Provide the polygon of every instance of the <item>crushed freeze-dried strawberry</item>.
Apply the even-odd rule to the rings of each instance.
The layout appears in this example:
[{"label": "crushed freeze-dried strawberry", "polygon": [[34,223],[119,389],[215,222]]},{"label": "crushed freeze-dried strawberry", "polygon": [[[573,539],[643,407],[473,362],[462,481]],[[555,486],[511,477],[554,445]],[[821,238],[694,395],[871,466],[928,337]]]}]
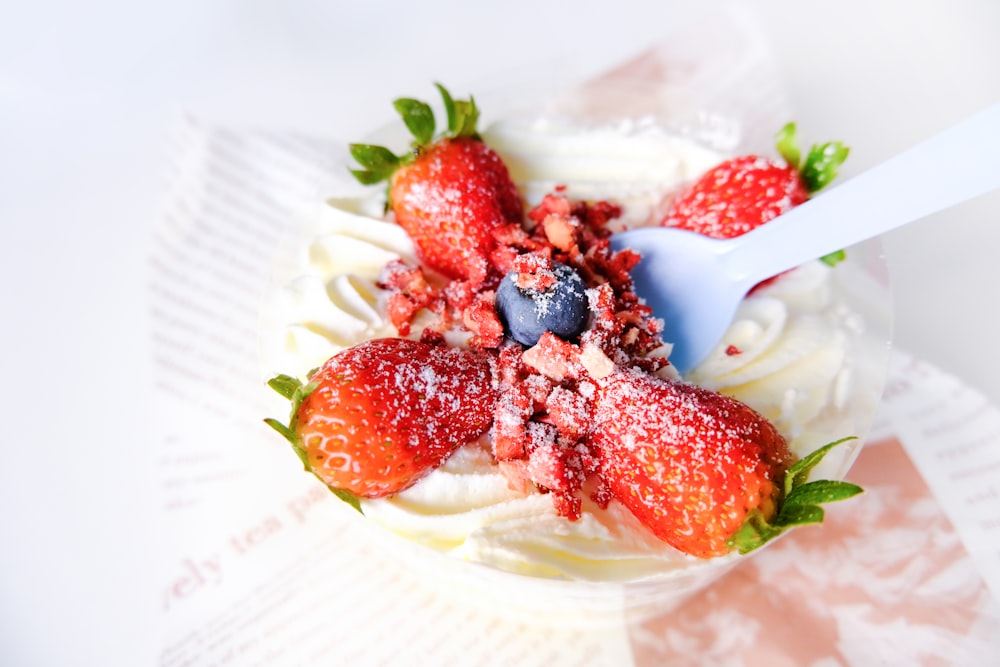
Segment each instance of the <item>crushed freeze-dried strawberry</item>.
[{"label": "crushed freeze-dried strawberry", "polygon": [[605,227],[610,221],[621,216],[622,212],[621,206],[607,201],[588,202],[580,201],[573,204],[572,214],[581,221],[586,227],[603,236],[611,233]]},{"label": "crushed freeze-dried strawberry", "polygon": [[530,373],[522,381],[522,389],[531,402],[533,414],[543,413],[546,409],[546,404],[551,393],[557,385],[546,376],[540,374]]},{"label": "crushed freeze-dried strawberry", "polygon": [[449,309],[455,313],[461,313],[472,304],[477,295],[477,290],[470,281],[466,281],[454,280],[444,287],[443,291],[445,300]]},{"label": "crushed freeze-dried strawberry", "polygon": [[528,461],[523,459],[518,459],[514,460],[499,460],[497,463],[499,471],[507,481],[508,488],[516,493],[523,494],[528,494],[534,487],[528,474],[527,469]]},{"label": "crushed freeze-dried strawberry", "polygon": [[564,252],[575,255],[578,251],[577,235],[580,225],[579,220],[570,216],[548,215],[541,223],[546,237],[553,246]]},{"label": "crushed freeze-dried strawberry", "polygon": [[387,314],[391,322],[403,336],[408,335],[413,322],[419,311],[426,308],[439,313],[444,307],[439,291],[429,284],[421,268],[409,266],[401,260],[393,260],[384,267],[378,279],[378,284],[381,288],[391,291],[387,303]]},{"label": "crushed freeze-dried strawberry", "polygon": [[441,332],[428,327],[421,331],[420,342],[434,346],[442,346],[446,345],[446,340],[444,336]]},{"label": "crushed freeze-dried strawberry", "polygon": [[565,379],[570,378],[575,379],[581,376],[583,368],[579,360],[580,347],[559,338],[549,332],[545,332],[536,345],[523,352],[523,361],[526,365],[545,376],[557,382],[561,382]]},{"label": "crushed freeze-dried strawberry", "polygon": [[551,250],[547,251],[538,251],[520,255],[512,262],[511,270],[516,272],[515,282],[520,290],[534,290],[538,292],[544,292],[557,282],[551,255]]},{"label": "crushed freeze-dried strawberry", "polygon": [[503,342],[503,326],[496,312],[495,305],[495,292],[489,291],[478,294],[470,305],[463,310],[463,324],[474,335],[470,340],[470,345],[474,348],[498,348]]},{"label": "crushed freeze-dried strawberry", "polygon": [[[491,355],[498,396],[491,433],[493,455],[512,489],[521,494],[532,488],[550,495],[557,513],[571,520],[580,518],[583,485],[597,504],[604,507],[611,497],[598,472],[597,460],[586,443],[591,427],[596,383],[619,367],[658,372],[669,364],[662,351],[661,325],[634,292],[630,272],[641,257],[631,250],[615,251],[610,247],[608,223],[621,215],[621,207],[609,202],[573,202],[559,186],[527,213],[525,226],[507,222],[492,229],[493,248],[460,278],[433,283],[422,270],[399,261],[388,264],[380,278],[380,286],[389,291],[387,316],[402,336],[408,335],[419,312],[426,310],[435,316],[420,336],[430,344],[444,344],[447,330],[467,332],[469,346]],[[575,344],[545,332],[537,344],[527,349],[506,336],[495,306],[495,291],[504,276],[515,271],[520,289],[546,291],[557,278],[554,272],[556,262],[573,268],[586,285],[590,322]]]},{"label": "crushed freeze-dried strawberry", "polygon": [[582,515],[582,502],[580,498],[573,493],[567,492],[554,492],[551,495],[554,506],[558,514],[566,518],[571,521],[575,521],[580,519]]},{"label": "crushed freeze-dried strawberry", "polygon": [[565,458],[561,454],[561,448],[552,445],[535,448],[528,456],[527,472],[533,483],[550,491],[572,491],[572,475],[567,469]]},{"label": "crushed freeze-dried strawberry", "polygon": [[550,442],[554,429],[542,430],[544,434],[541,444],[532,448],[529,453],[526,471],[530,479],[541,491],[550,493],[556,512],[570,520],[580,519],[582,503],[578,495],[585,481],[597,471],[597,459],[591,455],[584,445],[574,446],[572,440],[560,439]]},{"label": "crushed freeze-dried strawberry", "polygon": [[579,438],[585,435],[589,429],[592,421],[590,416],[592,409],[592,403],[584,396],[574,391],[561,387],[556,387],[551,391],[546,400],[545,406],[548,416],[555,425],[561,435],[571,438]]},{"label": "crushed freeze-dried strawberry", "polygon": [[598,479],[597,485],[590,495],[591,499],[602,509],[606,509],[608,505],[614,497],[612,492],[603,479]]},{"label": "crushed freeze-dried strawberry", "polygon": [[493,427],[493,450],[494,458],[498,461],[511,461],[525,458],[526,453],[527,431],[526,427],[531,415],[520,409],[515,402],[506,400],[511,396],[504,396],[502,401],[497,404]]},{"label": "crushed freeze-dried strawberry", "polygon": [[569,216],[572,212],[572,205],[569,199],[561,194],[551,193],[544,196],[540,204],[529,211],[527,217],[537,224],[542,222],[548,215]]}]

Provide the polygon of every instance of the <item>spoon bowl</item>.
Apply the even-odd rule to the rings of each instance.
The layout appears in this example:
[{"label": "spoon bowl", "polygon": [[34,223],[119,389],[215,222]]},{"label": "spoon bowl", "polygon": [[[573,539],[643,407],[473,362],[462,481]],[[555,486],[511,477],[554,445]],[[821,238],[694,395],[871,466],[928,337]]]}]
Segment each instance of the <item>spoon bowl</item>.
[{"label": "spoon bowl", "polygon": [[674,346],[670,360],[684,374],[704,359],[724,335],[741,300],[756,283],[808,261],[859,243],[1000,187],[1000,172],[995,163],[1000,151],[1000,104],[996,104],[902,153],[791,210],[748,233],[732,239],[716,240],[688,231],[663,227],[648,227],[620,232],[611,237],[613,249],[632,248],[643,255],[632,274],[637,294],[652,308],[655,316],[664,320],[664,338]]},{"label": "spoon bowl", "polygon": [[654,314],[665,321],[664,337],[675,345],[669,360],[682,372],[686,372],[707,356],[731,323],[739,303],[753,285],[750,281],[734,276],[727,262],[735,245],[733,239],[720,240],[682,229],[646,227],[613,235],[612,244],[616,250],[630,248],[640,253],[643,257],[631,274],[637,292],[653,310]]}]

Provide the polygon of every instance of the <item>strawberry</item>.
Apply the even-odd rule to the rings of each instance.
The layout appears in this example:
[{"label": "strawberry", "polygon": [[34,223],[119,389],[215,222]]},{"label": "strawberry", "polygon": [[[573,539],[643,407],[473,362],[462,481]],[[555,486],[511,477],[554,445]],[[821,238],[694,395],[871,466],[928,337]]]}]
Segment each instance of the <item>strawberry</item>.
[{"label": "strawberry", "polygon": [[367,341],[331,357],[304,385],[290,376],[279,376],[268,383],[292,402],[292,414],[288,426],[272,419],[264,420],[287,438],[307,468],[341,497],[357,507],[358,497],[377,498],[391,495],[407,489],[446,460],[459,447],[481,436],[490,428],[496,400],[490,365],[485,357],[457,348],[448,348],[402,338],[387,338]]},{"label": "strawberry", "polygon": [[716,238],[731,238],[748,232],[802,203],[832,180],[850,151],[838,141],[812,146],[803,164],[799,151],[794,123],[789,123],[776,136],[778,151],[783,160],[753,155],[740,156],[727,160],[705,173],[686,191],[673,200],[661,225],[682,228]]},{"label": "strawberry", "polygon": [[627,507],[656,536],[684,553],[703,558],[724,555],[734,547],[747,552],[795,524],[822,521],[822,510],[815,504],[847,497],[861,490],[843,482],[822,482],[829,494],[810,495],[818,482],[805,483],[809,471],[817,461],[812,459],[785,476],[794,459],[784,439],[768,421],[739,401],[696,386],[635,371],[620,371],[601,384],[590,442],[597,455],[604,482],[614,498]]},{"label": "strawberry", "polygon": [[350,146],[351,155],[364,168],[351,171],[364,185],[389,181],[389,204],[398,222],[412,239],[422,262],[451,278],[467,279],[480,284],[489,272],[488,258],[496,243],[494,233],[507,224],[521,224],[523,219],[522,201],[505,165],[497,153],[481,140],[475,128],[479,113],[473,100],[455,101],[444,87],[438,84],[448,118],[448,129],[440,136],[435,136],[435,120],[431,108],[425,103],[407,98],[397,99],[394,104],[414,138],[411,151],[399,157],[382,146],[354,144]]}]

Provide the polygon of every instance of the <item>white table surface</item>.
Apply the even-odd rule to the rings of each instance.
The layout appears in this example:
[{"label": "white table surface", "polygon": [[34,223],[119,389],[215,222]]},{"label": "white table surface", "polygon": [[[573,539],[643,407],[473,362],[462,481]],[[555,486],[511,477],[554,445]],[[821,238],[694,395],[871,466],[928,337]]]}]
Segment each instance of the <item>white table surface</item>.
[{"label": "white table surface", "polygon": [[[671,4],[658,0],[510,0],[495,4],[434,0],[417,3],[236,0],[180,0],[158,3],[44,1],[6,4],[0,27],[0,187],[3,383],[6,426],[0,470],[0,665],[137,665],[154,663],[159,641],[151,566],[155,561],[149,474],[152,463],[143,447],[151,416],[141,393],[149,375],[145,280],[146,238],[156,219],[166,131],[182,110],[222,122],[352,138],[393,117],[389,102],[400,93],[429,95],[428,81],[441,79],[456,90],[536,62],[567,60],[595,72],[626,59],[658,40]],[[842,138],[854,147],[848,173],[871,165],[1000,98],[1000,4],[994,0],[842,2],[819,5],[785,0],[747,1],[772,39],[801,127],[817,138]],[[895,287],[896,342],[905,350],[954,374],[1000,403],[1000,315],[995,304],[1000,283],[1000,191],[889,234],[884,240]]]}]

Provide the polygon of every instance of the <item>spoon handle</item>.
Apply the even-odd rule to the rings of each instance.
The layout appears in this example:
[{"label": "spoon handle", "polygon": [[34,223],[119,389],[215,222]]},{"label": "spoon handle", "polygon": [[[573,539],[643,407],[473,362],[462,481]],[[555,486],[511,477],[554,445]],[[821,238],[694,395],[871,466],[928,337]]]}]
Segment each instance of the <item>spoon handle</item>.
[{"label": "spoon handle", "polygon": [[985,193],[1000,186],[1000,107],[998,103],[816,197],[743,236],[738,243],[734,243],[727,259],[733,269],[751,283],[873,237]]}]

